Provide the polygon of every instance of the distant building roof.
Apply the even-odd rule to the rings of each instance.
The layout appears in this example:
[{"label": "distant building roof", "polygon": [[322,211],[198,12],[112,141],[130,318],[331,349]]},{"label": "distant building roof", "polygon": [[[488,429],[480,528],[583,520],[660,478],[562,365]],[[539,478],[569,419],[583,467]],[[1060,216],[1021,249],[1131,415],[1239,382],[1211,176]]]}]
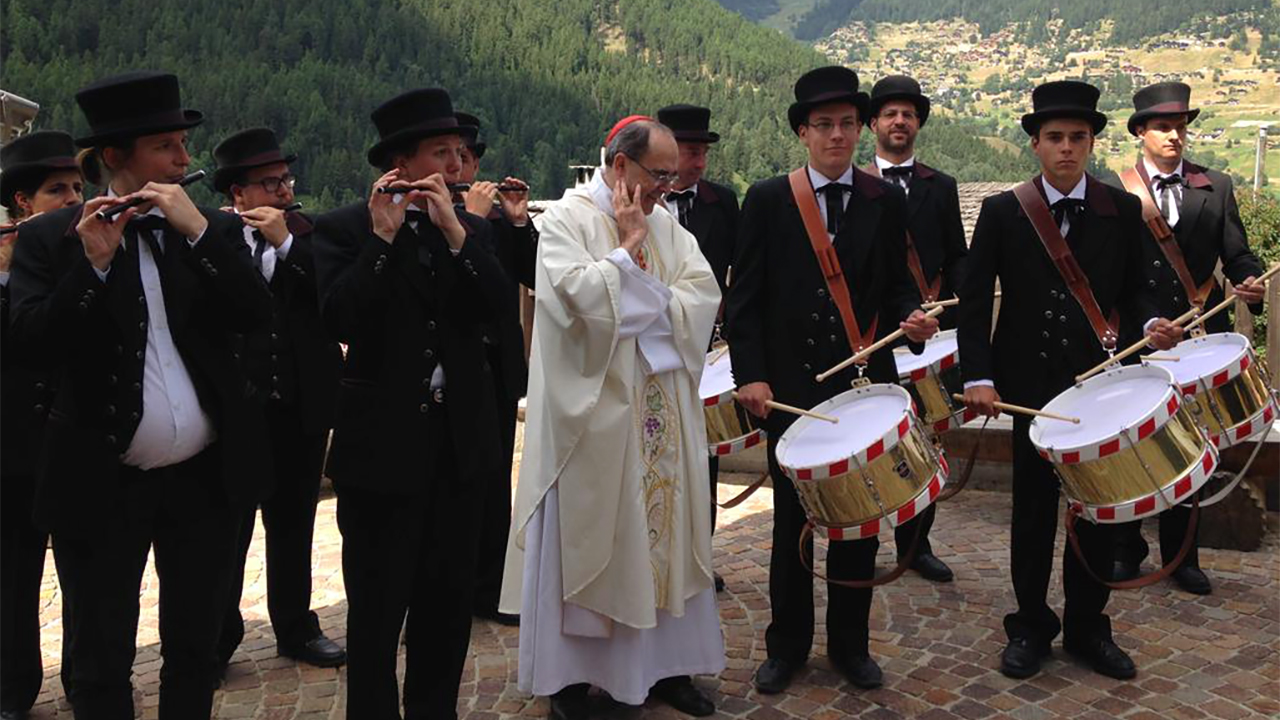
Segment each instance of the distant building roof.
[{"label": "distant building roof", "polygon": [[958,184],[958,192],[961,215],[967,241],[971,243],[974,230],[981,207],[982,202],[985,198],[1016,187],[1020,183],[1014,182],[970,182]]}]

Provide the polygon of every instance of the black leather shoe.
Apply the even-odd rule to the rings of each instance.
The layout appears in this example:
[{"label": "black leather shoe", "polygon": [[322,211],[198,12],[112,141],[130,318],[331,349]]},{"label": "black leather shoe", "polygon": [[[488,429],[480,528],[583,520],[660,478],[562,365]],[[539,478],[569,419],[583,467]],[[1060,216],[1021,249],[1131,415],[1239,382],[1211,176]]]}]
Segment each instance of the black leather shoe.
[{"label": "black leather shoe", "polygon": [[920,553],[909,567],[926,579],[935,582],[951,582],[954,576],[953,572],[946,564],[931,553]]},{"label": "black leather shoe", "polygon": [[845,676],[848,681],[856,687],[863,689],[874,689],[882,686],[883,682],[882,671],[876,662],[868,655],[859,655],[844,661],[833,661],[833,665]]},{"label": "black leather shoe", "polygon": [[0,710],[0,720],[27,720],[29,717],[29,712],[21,710]]},{"label": "black leather shoe", "polygon": [[1199,595],[1207,595],[1212,593],[1212,585],[1208,577],[1200,568],[1195,566],[1183,565],[1172,573],[1172,577],[1180,588],[1187,592]]},{"label": "black leather shoe", "polygon": [[1110,639],[1095,638],[1079,643],[1064,643],[1064,649],[1069,653],[1087,662],[1094,671],[1106,676],[1122,680],[1130,679],[1136,676],[1136,668],[1130,657]]},{"label": "black leather shoe", "polygon": [[714,577],[714,583],[715,591],[717,594],[725,591],[725,582],[722,576],[715,572]]},{"label": "black leather shoe", "polygon": [[762,694],[777,694],[783,692],[790,685],[793,675],[800,665],[778,658],[768,658],[757,670],[754,677],[755,688]]},{"label": "black leather shoe", "polygon": [[1021,679],[1029,678],[1035,675],[1040,671],[1042,658],[1047,657],[1052,653],[1048,644],[1039,644],[1027,638],[1013,638],[1002,652],[1000,671],[1005,675],[1012,678]]},{"label": "black leather shoe", "polygon": [[517,614],[510,614],[501,612],[496,608],[489,608],[477,609],[472,612],[477,617],[493,621],[501,625],[515,627],[520,626],[520,616]]},{"label": "black leather shoe", "polygon": [[588,720],[590,715],[589,711],[588,684],[576,684],[568,686],[550,697],[550,712],[549,716],[551,720]]},{"label": "black leather shoe", "polygon": [[676,676],[658,681],[652,689],[650,694],[681,712],[697,717],[703,717],[711,715],[715,712],[715,704],[701,692],[692,682],[690,676]]},{"label": "black leather shoe", "polygon": [[1140,564],[1136,562],[1132,562],[1124,560],[1116,560],[1113,567],[1112,581],[1117,582],[1130,580],[1138,577],[1140,572]]},{"label": "black leather shoe", "polygon": [[279,647],[279,654],[317,667],[338,667],[345,663],[347,658],[346,651],[322,633],[299,647]]}]

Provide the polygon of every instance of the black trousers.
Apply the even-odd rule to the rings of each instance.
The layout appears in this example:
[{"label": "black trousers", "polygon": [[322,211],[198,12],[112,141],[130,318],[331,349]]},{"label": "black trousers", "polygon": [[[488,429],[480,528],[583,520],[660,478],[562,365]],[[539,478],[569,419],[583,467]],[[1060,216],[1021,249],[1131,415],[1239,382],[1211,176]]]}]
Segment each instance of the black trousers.
[{"label": "black trousers", "polygon": [[919,536],[916,549],[916,556],[934,554],[928,537],[935,520],[937,508],[937,504],[931,504],[925,511],[895,529],[895,542],[897,555],[900,560],[904,558],[911,546],[912,541],[916,531],[916,525],[919,524]]},{"label": "black trousers", "polygon": [[500,468],[486,485],[480,513],[479,542],[474,607],[477,612],[490,613],[497,610],[502,583],[511,517],[511,497],[514,444],[518,413],[518,400],[507,400],[500,397],[497,405],[501,448]]},{"label": "black trousers", "polygon": [[343,537],[343,572],[348,603],[347,666],[348,685],[347,716],[351,720],[396,720],[400,718],[396,672],[400,633],[407,620],[414,639],[405,645],[404,718],[455,718],[458,692],[470,638],[481,492],[465,478],[458,478],[451,443],[438,441],[448,430],[443,422],[429,433],[438,462],[433,486],[418,496],[388,495],[336,483],[338,525]]},{"label": "black trousers", "polygon": [[[800,504],[792,483],[780,470],[775,455],[777,436],[770,436],[767,447],[769,464],[774,494],[774,520],[769,583],[772,620],[765,633],[768,656],[799,664],[807,660],[812,646],[814,627],[813,575],[802,565],[799,554],[799,540],[807,518]],[[868,626],[872,594],[872,589],[852,589],[828,583],[827,629],[828,633],[828,655],[837,662],[868,653]],[[873,577],[879,541],[876,537],[862,540],[830,542],[825,571],[828,577],[846,580],[864,580]],[[807,546],[807,552],[812,558],[813,546],[811,541]]]},{"label": "black trousers", "polygon": [[27,711],[32,707],[40,691],[43,673],[39,622],[40,592],[49,535],[35,526],[32,519],[35,478],[27,475],[6,475],[0,478],[0,711]]},{"label": "black trousers", "polygon": [[[1167,564],[1175,558],[1186,537],[1191,508],[1183,503],[1163,512],[1158,516],[1159,538],[1162,564]],[[1116,559],[1139,564],[1148,556],[1150,549],[1141,532],[1141,521],[1135,521],[1119,526],[1117,541]],[[1199,567],[1198,544],[1199,527],[1197,524],[1196,538],[1192,540],[1187,554],[1179,567]]]},{"label": "black trousers", "polygon": [[[270,403],[267,407],[268,426],[272,451],[274,486],[271,495],[260,503],[266,536],[266,572],[268,612],[278,648],[297,649],[320,634],[318,618],[310,609],[311,587],[311,551],[326,435],[303,433],[298,407]],[[244,637],[245,629],[240,607],[246,562],[253,535],[257,508],[249,508],[242,517],[236,559],[218,649],[219,660],[226,665]]]},{"label": "black trousers", "polygon": [[[1104,613],[1110,592],[1108,588],[1090,578],[1071,549],[1064,546],[1063,573],[1065,600],[1062,622],[1047,603],[1047,594],[1055,551],[1056,535],[1060,510],[1059,481],[1050,463],[1039,455],[1029,438],[1029,418],[1017,415],[1013,420],[1013,497],[1011,547],[1011,572],[1018,609],[1004,618],[1004,625],[1009,639],[1025,638],[1035,642],[1049,643],[1062,631],[1065,642],[1080,643],[1091,637],[1111,638],[1109,619]],[[1114,557],[1113,528],[1081,521],[1076,524],[1082,551],[1091,568],[1104,579],[1109,578]]]},{"label": "black trousers", "polygon": [[709,473],[710,495],[711,505],[710,509],[711,521],[711,528],[714,535],[717,516],[717,493],[718,479],[719,457],[712,454],[709,458]]},{"label": "black trousers", "polygon": [[159,585],[160,678],[159,717],[163,720],[196,720],[210,717],[217,663],[215,650],[231,573],[240,513],[227,505],[223,492],[216,445],[185,462],[149,471],[120,467],[122,494],[113,516],[96,533],[53,533],[54,557],[63,597],[64,638],[62,680],[77,720],[115,720],[134,717],[131,676],[135,654],[141,583],[149,552],[153,550]]}]

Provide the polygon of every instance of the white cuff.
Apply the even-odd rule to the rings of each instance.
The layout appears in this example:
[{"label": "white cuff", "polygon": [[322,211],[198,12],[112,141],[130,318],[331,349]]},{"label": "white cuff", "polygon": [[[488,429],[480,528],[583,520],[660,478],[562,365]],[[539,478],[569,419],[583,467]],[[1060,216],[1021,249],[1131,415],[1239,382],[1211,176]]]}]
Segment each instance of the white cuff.
[{"label": "white cuff", "polygon": [[291,248],[294,237],[291,232],[286,237],[280,246],[274,249],[277,260],[281,261],[286,259],[288,253]]},{"label": "white cuff", "polygon": [[963,386],[964,391],[974,387],[994,387],[993,381],[988,379],[981,379],[979,380],[965,382]]},{"label": "white cuff", "polygon": [[[672,296],[670,289],[637,266],[625,250],[618,248],[609,253],[605,258],[620,269],[622,295],[620,302],[619,335],[624,339],[640,335],[661,316],[665,316]],[[670,332],[669,318],[666,332]]]},{"label": "white cuff", "polygon": [[1144,334],[1149,332],[1151,325],[1156,322],[1160,318],[1150,318],[1143,326],[1143,330]]},{"label": "white cuff", "polygon": [[106,282],[111,269],[110,265],[106,270],[99,270],[96,266],[92,268],[99,279],[99,280],[105,283]]},{"label": "white cuff", "polygon": [[10,273],[7,271],[0,271],[0,286],[7,286],[9,279]]},{"label": "white cuff", "polygon": [[187,238],[190,247],[194,249],[197,244],[203,237],[207,233],[208,227],[206,226],[205,230],[200,233],[195,239]]}]

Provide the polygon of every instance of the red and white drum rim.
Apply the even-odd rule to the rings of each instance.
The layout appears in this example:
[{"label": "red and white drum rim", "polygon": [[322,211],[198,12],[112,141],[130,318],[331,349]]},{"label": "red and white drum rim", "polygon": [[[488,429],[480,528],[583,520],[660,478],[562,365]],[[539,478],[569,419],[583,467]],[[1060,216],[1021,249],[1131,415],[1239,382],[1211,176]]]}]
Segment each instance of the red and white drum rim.
[{"label": "red and white drum rim", "polygon": [[1217,449],[1224,449],[1244,442],[1257,435],[1267,432],[1275,421],[1280,415],[1280,404],[1273,394],[1264,408],[1251,418],[1219,434],[1210,436],[1210,441]]},{"label": "red and white drum rim", "polygon": [[1115,454],[1125,447],[1122,436],[1128,435],[1129,441],[1136,444],[1154,433],[1168,422],[1177,412],[1181,405],[1179,394],[1175,390],[1176,386],[1171,385],[1167,393],[1158,404],[1139,421],[1131,424],[1124,430],[1098,443],[1068,448],[1038,448],[1039,454],[1048,461],[1061,464],[1074,464],[1092,461]]},{"label": "red and white drum rim", "polygon": [[1121,523],[1144,518],[1158,513],[1189,498],[1206,483],[1217,466],[1219,459],[1217,448],[1207,444],[1205,451],[1192,468],[1160,491],[1129,502],[1113,505],[1091,505],[1068,498],[1068,501],[1077,507],[1085,518],[1095,523]]},{"label": "red and white drum rim", "polygon": [[908,373],[900,374],[899,378],[901,383],[914,383],[926,378],[931,370],[936,374],[949,369],[954,366],[959,362],[959,352],[958,350],[935,361],[929,365],[914,369]]},{"label": "red and white drum rim", "polygon": [[762,443],[768,438],[764,430],[757,429],[743,436],[723,443],[708,443],[708,450],[710,456],[723,456],[741,452]]},{"label": "red and white drum rim", "polygon": [[877,536],[882,532],[898,527],[924,512],[936,499],[945,485],[948,473],[945,459],[941,459],[942,466],[922,491],[914,498],[893,512],[880,518],[851,527],[840,528],[817,526],[823,530],[829,540],[838,541],[863,539]]},{"label": "red and white drum rim", "polygon": [[1182,386],[1181,390],[1184,395],[1195,395],[1203,389],[1207,391],[1219,387],[1236,378],[1253,364],[1252,352],[1247,350],[1242,353],[1240,358],[1231,362],[1224,368],[1211,375],[1204,376],[1191,383]]},{"label": "red and white drum rim", "polygon": [[[912,426],[911,414],[904,413],[900,421],[880,438],[851,456],[833,463],[818,466],[793,468],[786,466],[780,466],[784,473],[794,481],[800,482],[822,480],[846,474],[860,465],[866,465],[890,450],[909,432]],[[819,405],[814,411],[821,412],[823,406]]]},{"label": "red and white drum rim", "polygon": [[958,428],[979,417],[978,412],[967,408],[962,411],[938,421],[933,424],[933,433],[940,434]]}]

